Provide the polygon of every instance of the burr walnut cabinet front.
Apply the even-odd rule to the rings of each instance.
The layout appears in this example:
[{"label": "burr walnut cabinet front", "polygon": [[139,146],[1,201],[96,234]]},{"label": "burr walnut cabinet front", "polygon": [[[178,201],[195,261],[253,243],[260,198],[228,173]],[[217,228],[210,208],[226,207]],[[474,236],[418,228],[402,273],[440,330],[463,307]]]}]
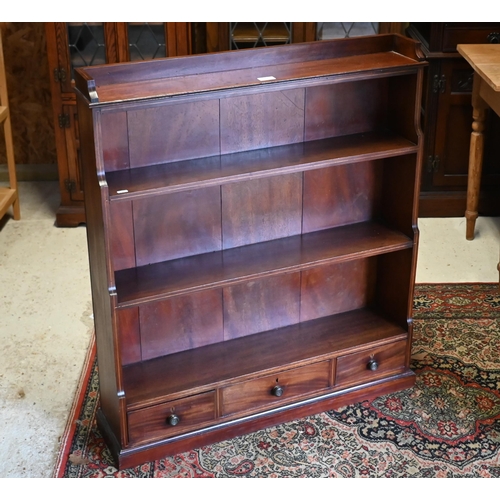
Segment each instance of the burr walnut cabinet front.
[{"label": "burr walnut cabinet front", "polygon": [[423,67],[418,43],[396,34],[353,38],[77,69],[75,76],[80,131],[91,278],[97,342],[101,400],[98,421],[118,467],[126,467],[373,396],[412,386],[415,377],[410,368],[413,292],[418,240],[417,217],[422,141],[419,122]]}]

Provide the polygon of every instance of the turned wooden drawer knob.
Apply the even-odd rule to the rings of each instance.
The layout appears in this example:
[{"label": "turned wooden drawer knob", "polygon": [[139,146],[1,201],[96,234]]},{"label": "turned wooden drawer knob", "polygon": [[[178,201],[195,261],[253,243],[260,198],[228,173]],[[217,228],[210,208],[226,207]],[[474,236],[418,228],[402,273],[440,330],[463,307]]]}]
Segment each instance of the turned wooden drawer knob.
[{"label": "turned wooden drawer knob", "polygon": [[175,426],[179,424],[180,422],[180,418],[175,414],[171,414],[167,419],[167,423],[172,426]]},{"label": "turned wooden drawer knob", "polygon": [[372,371],[376,371],[377,370],[379,366],[376,360],[372,358],[368,363],[367,366],[368,369]]},{"label": "turned wooden drawer knob", "polygon": [[274,396],[279,397],[283,396],[284,390],[280,385],[275,385],[277,386],[274,386],[271,392]]},{"label": "turned wooden drawer knob", "polygon": [[487,37],[488,42],[494,44],[496,44],[500,43],[500,33],[496,32],[491,32]]}]

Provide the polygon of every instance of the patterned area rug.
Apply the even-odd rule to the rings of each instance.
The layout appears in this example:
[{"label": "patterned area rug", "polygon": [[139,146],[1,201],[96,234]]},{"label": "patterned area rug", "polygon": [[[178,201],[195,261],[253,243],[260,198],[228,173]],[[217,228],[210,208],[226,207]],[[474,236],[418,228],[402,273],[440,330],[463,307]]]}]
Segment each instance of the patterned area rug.
[{"label": "patterned area rug", "polygon": [[204,477],[208,478],[263,477],[500,477],[500,297],[497,284],[445,284],[441,285],[417,285],[415,292],[415,321],[412,363],[418,380],[413,388],[322,413],[126,470],[117,471],[95,423],[95,413],[98,403],[98,375],[93,352],[89,357],[88,366],[66,432],[53,476],[74,478],[107,477]]}]

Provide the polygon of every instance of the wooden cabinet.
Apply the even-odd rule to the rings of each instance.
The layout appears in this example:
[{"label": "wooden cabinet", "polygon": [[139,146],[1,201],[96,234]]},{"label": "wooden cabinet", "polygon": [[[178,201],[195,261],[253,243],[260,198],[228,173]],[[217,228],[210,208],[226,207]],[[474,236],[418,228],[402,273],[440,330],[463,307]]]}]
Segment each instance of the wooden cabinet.
[{"label": "wooden cabinet", "polygon": [[59,179],[61,198],[61,203],[56,215],[56,225],[61,226],[74,226],[85,222],[84,201],[81,169],[80,144],[76,106],[76,100],[73,89],[75,68],[92,65],[142,60],[179,55],[191,54],[191,23],[116,23],[108,22],[86,23],[46,23],[46,25],[47,47],[50,75]]},{"label": "wooden cabinet", "polygon": [[424,62],[420,61],[418,44],[400,35],[380,35],[98,67],[76,71],[88,238],[101,393],[99,424],[119,467],[125,467],[379,394],[410,387],[415,381],[409,366],[412,331],[412,304],[418,238],[417,213],[422,141],[419,121]]},{"label": "wooden cabinet", "polygon": [[[470,66],[455,49],[458,43],[500,43],[500,23],[410,23],[407,31],[408,35],[422,43],[422,49],[429,64],[425,79],[423,99],[423,116],[422,121],[425,139],[423,170],[420,203],[420,217],[437,217],[446,216],[463,217],[465,212],[470,136],[472,128],[472,112],[471,99],[473,71]],[[488,118],[483,179],[483,186],[480,199],[480,213],[492,215],[500,215],[500,162],[500,143],[498,139],[500,132],[500,120],[492,113]]]}]

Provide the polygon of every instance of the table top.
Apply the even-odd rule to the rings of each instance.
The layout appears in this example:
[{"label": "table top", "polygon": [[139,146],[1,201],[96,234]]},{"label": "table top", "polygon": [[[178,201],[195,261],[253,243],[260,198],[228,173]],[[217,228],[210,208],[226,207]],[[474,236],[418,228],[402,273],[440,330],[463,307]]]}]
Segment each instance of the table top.
[{"label": "table top", "polygon": [[459,44],[457,47],[458,52],[465,58],[472,67],[481,77],[485,81],[496,91],[500,93],[500,44]]}]

